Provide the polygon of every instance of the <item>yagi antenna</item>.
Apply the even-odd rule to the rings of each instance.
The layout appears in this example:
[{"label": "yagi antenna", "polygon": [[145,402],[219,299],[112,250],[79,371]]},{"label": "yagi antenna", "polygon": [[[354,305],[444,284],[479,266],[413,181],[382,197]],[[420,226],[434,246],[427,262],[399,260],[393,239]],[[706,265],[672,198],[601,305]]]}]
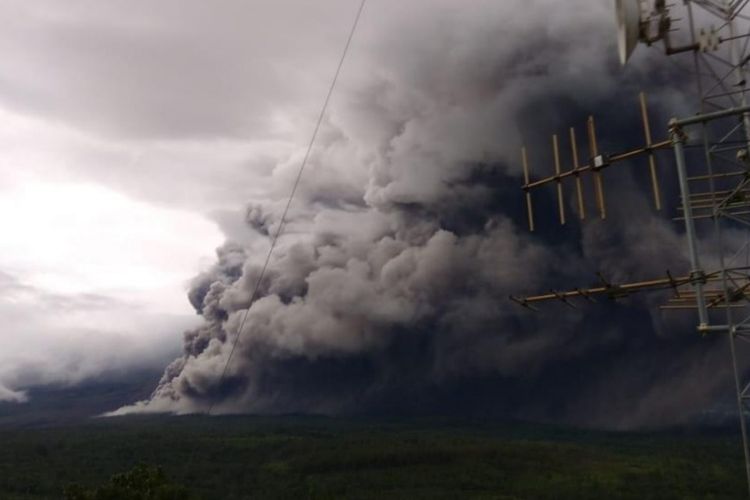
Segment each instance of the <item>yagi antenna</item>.
[{"label": "yagi antenna", "polygon": [[[575,130],[570,130],[572,160],[568,160],[567,146],[564,153],[557,135],[552,138],[554,161],[541,179],[531,176],[529,161],[534,162],[532,152],[523,148],[524,189],[530,231],[535,229],[532,196],[538,187],[554,188],[560,222],[567,222],[563,185],[569,177],[575,184],[579,218],[586,218],[581,182],[585,176],[592,179],[599,216],[606,218],[603,183],[604,170],[618,163],[627,163],[636,158],[647,159],[655,208],[662,209],[663,203],[657,173],[656,154],[659,150],[672,149],[681,199],[676,219],[684,222],[689,270],[676,276],[671,273],[649,280],[613,284],[600,274],[598,282],[586,288],[566,287],[532,295],[512,296],[512,300],[529,311],[546,302],[558,302],[570,308],[600,297],[617,300],[638,292],[671,291],[673,295],[659,309],[696,311],[700,334],[727,334],[739,416],[748,485],[750,493],[750,431],[747,420],[750,415],[750,378],[746,367],[739,363],[739,339],[750,343],[750,68],[748,52],[750,41],[750,0],[686,0],[669,3],[665,0],[614,0],[619,60],[625,65],[639,43],[651,46],[660,43],[668,56],[684,53],[692,56],[693,73],[699,98],[698,113],[682,119],[672,119],[669,123],[669,139],[656,141],[652,135],[645,95],[641,94],[640,111],[643,124],[643,146],[622,153],[610,154],[599,151],[593,117],[587,121],[588,157],[577,146]],[[713,241],[709,243],[707,234],[699,239],[695,225],[704,220],[713,226]],[[740,245],[738,238],[722,236],[725,230],[734,235],[743,227],[747,230],[745,245]],[[673,23],[686,19],[689,30],[683,30],[679,37],[673,35]],[[702,255],[719,267],[707,272],[701,264]],[[703,154],[686,149],[702,147]],[[710,19],[714,24],[699,26]]]},{"label": "yagi antenna", "polygon": [[667,139],[653,143],[645,93],[640,93],[640,108],[645,142],[643,146],[628,151],[612,154],[604,154],[599,151],[594,117],[590,116],[586,122],[589,158],[584,158],[585,163],[581,163],[574,127],[568,130],[572,156],[572,165],[567,170],[562,170],[562,162],[559,138],[557,134],[553,135],[552,140],[554,174],[537,180],[531,180],[528,152],[526,147],[522,147],[521,158],[523,167],[525,199],[530,232],[535,230],[534,212],[531,193],[535,189],[548,184],[555,184],[556,189],[558,213],[560,224],[565,225],[567,221],[566,214],[566,205],[563,190],[563,182],[569,178],[575,179],[575,186],[578,216],[583,221],[586,217],[582,180],[582,176],[592,174],[596,205],[601,220],[607,217],[602,171],[616,164],[634,159],[644,155],[648,157],[649,168],[655,208],[660,211],[662,207],[655,155],[656,150],[672,148],[671,140]]}]

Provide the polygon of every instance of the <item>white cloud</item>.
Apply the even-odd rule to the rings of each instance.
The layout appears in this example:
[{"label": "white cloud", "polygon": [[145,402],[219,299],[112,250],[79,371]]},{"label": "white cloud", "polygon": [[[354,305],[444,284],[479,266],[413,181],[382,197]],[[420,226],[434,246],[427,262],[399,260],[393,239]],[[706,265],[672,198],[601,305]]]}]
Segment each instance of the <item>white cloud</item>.
[{"label": "white cloud", "polygon": [[67,183],[26,180],[22,183],[4,191],[0,200],[0,225],[8,236],[0,241],[0,267],[21,277],[29,284],[55,293],[106,293],[157,292],[174,286],[185,279],[185,274],[198,271],[197,261],[201,256],[210,257],[212,247],[221,241],[221,235],[213,224],[195,215],[176,210],[157,207],[129,199],[121,194],[94,184]]},{"label": "white cloud", "polygon": [[[7,112],[0,112],[0,219],[0,272],[5,279],[0,285],[0,317],[3,321],[0,377],[1,399],[22,402],[25,398],[16,389],[39,383],[73,383],[106,371],[158,365],[174,352],[181,331],[197,321],[185,296],[186,282],[213,259],[213,251],[224,239],[216,224],[199,212],[186,210],[183,204],[152,203],[153,196],[131,197],[128,192],[81,173],[97,165],[84,161],[112,146],[60,125]],[[103,177],[109,175],[107,162],[97,166]],[[119,146],[119,161],[126,160],[126,148]],[[146,186],[147,180],[141,176],[138,180]]]}]

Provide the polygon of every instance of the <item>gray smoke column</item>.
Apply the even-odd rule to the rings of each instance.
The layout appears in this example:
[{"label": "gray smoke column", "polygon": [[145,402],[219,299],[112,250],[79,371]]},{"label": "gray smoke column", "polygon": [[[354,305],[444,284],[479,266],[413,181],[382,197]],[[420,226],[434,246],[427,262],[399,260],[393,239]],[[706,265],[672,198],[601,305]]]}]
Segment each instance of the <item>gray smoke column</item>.
[{"label": "gray smoke column", "polygon": [[[617,101],[620,84],[634,97],[633,85],[616,74],[612,8],[606,1],[418,2],[405,7],[373,2],[365,13],[363,33],[353,50],[286,227],[254,303],[249,301],[303,151],[278,161],[265,198],[253,200],[243,215],[223,214],[228,240],[213,267],[194,279],[188,298],[206,322],[184,336],[184,354],[169,365],[151,398],[113,412],[201,412],[214,403],[214,412],[431,413],[475,413],[564,420],[619,427],[679,420],[687,411],[680,403],[661,397],[660,387],[673,396],[683,393],[690,380],[701,379],[700,399],[690,411],[713,399],[724,375],[707,369],[717,350],[689,340],[670,356],[669,370],[662,370],[666,352],[663,321],[649,315],[642,301],[585,315],[560,306],[538,315],[528,314],[507,301],[509,293],[543,288],[605,265],[618,279],[636,277],[640,262],[656,273],[681,264],[680,237],[670,224],[650,214],[646,199],[627,177],[612,189],[630,202],[624,214],[613,209],[609,225],[597,222],[555,233],[547,241],[527,235],[521,216],[518,153],[523,135],[547,149],[548,134],[566,124],[567,116]],[[248,307],[248,319],[224,380],[219,378]],[[627,225],[638,212],[638,224]]]}]

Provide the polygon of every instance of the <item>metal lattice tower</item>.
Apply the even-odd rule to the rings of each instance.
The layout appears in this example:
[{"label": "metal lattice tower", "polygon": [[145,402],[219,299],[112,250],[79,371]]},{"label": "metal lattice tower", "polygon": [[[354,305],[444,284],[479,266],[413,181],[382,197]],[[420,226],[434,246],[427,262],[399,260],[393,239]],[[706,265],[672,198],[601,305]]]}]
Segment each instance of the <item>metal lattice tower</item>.
[{"label": "metal lattice tower", "polygon": [[750,414],[750,306],[750,107],[748,101],[747,69],[750,59],[750,0],[686,0],[668,5],[665,0],[616,0],[620,57],[624,65],[637,43],[661,47],[683,82],[686,73],[692,77],[698,100],[686,119],[671,119],[666,129],[669,139],[653,142],[645,96],[640,94],[645,146],[618,154],[606,154],[599,152],[593,116],[587,123],[589,159],[580,164],[574,128],[569,130],[573,166],[568,171],[561,168],[558,136],[553,136],[554,175],[537,180],[531,180],[527,149],[522,150],[525,194],[530,231],[535,231],[532,191],[544,185],[555,184],[561,225],[566,223],[563,185],[569,179],[575,180],[577,215],[583,220],[586,216],[583,200],[581,176],[593,176],[596,205],[601,218],[606,218],[604,178],[605,169],[643,156],[648,159],[655,208],[659,211],[663,206],[654,152],[672,148],[681,198],[674,219],[684,224],[690,268],[676,277],[667,272],[666,276],[636,282],[615,284],[600,275],[600,286],[510,298],[524,307],[534,309],[536,304],[557,299],[571,306],[576,299],[594,300],[598,295],[616,299],[640,291],[672,289],[674,295],[661,309],[696,311],[698,319],[697,331],[703,335],[727,335],[739,414],[749,493],[750,489],[750,454],[747,419]]}]

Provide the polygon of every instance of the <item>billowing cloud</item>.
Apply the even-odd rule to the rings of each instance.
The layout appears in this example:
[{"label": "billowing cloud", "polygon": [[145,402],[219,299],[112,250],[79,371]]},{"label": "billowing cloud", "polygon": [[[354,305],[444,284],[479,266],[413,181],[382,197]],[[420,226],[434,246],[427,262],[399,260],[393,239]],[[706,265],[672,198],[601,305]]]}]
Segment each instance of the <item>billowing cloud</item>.
[{"label": "billowing cloud", "polygon": [[[19,400],[22,388],[55,380],[75,383],[114,365],[123,371],[162,358],[184,328],[183,353],[169,365],[150,399],[116,411],[215,412],[446,413],[499,414],[619,427],[677,421],[709,405],[726,381],[727,371],[713,369],[722,345],[692,336],[689,323],[653,313],[653,297],[578,311],[557,303],[534,316],[508,302],[507,295],[575,283],[601,269],[613,282],[684,270],[680,232],[666,219],[653,214],[633,169],[606,172],[610,218],[553,230],[554,207],[550,192],[538,192],[539,235],[525,233],[518,154],[522,141],[531,148],[534,176],[551,172],[548,136],[597,112],[604,149],[641,141],[624,123],[638,124],[637,110],[625,106],[649,74],[655,123],[665,123],[664,109],[685,110],[685,94],[666,91],[667,72],[641,55],[623,72],[615,60],[612,5],[592,0],[477,1],[459,4],[452,0],[378,1],[368,5],[283,234],[253,304],[249,303],[356,6],[347,1],[199,1],[68,3],[4,1],[0,8],[13,21],[0,36],[0,145],[4,152],[0,191],[7,193],[57,193],[65,206],[49,218],[39,208],[7,227],[29,239],[11,249],[0,246],[0,266],[17,284],[0,301],[16,340],[0,375],[0,398]],[[195,263],[205,247],[219,244],[208,215],[227,237],[212,266]],[[60,244],[60,252],[28,252],[48,234],[82,244]],[[44,354],[30,347],[30,332],[46,331]],[[174,284],[195,271],[186,302]],[[190,322],[181,315],[188,302],[200,316]],[[66,314],[44,317],[35,313],[46,306]],[[96,211],[70,200],[98,199]],[[84,231],[68,227],[81,211]],[[225,378],[220,376],[241,333]],[[28,263],[35,254],[45,266]]]},{"label": "billowing cloud", "polygon": [[[584,117],[585,110],[614,106],[626,90],[635,96],[632,74],[618,74],[612,41],[612,11],[600,2],[482,2],[458,8],[449,1],[400,5],[387,2],[369,6],[363,26],[367,26],[347,66],[282,237],[254,302],[249,303],[288,191],[303,150],[277,160],[266,196],[251,201],[245,214],[221,214],[229,242],[220,249],[216,266],[194,279],[189,299],[206,322],[185,334],[184,354],[170,365],[150,399],[119,410],[113,414],[144,411],[187,413],[212,409],[216,412],[432,412],[485,413],[573,421],[613,427],[675,422],[701,411],[727,380],[727,372],[708,370],[721,347],[682,335],[670,370],[663,370],[666,341],[663,331],[682,324],[648,311],[656,300],[634,300],[619,308],[610,305],[586,315],[557,304],[537,315],[525,314],[507,301],[507,294],[580,281],[580,275],[604,268],[612,280],[634,279],[685,267],[679,231],[649,209],[648,200],[627,172],[615,173],[608,186],[613,205],[608,222],[592,221],[541,240],[521,230],[518,153],[522,139],[536,151],[547,149],[546,135]],[[696,399],[664,396],[686,393],[703,376]],[[669,104],[683,105],[679,97],[669,97]],[[543,193],[538,206],[550,205]],[[638,138],[625,136],[624,147]],[[603,120],[600,127],[620,125]]]},{"label": "billowing cloud", "polygon": [[0,383],[4,400],[22,401],[20,390],[38,385],[71,385],[103,374],[126,373],[130,370],[152,369],[174,354],[175,330],[196,324],[180,295],[184,289],[185,274],[199,269],[197,250],[205,243],[185,244],[185,235],[218,240],[218,232],[209,222],[177,210],[156,209],[95,185],[36,182],[15,185],[5,190],[0,202],[0,222],[6,235],[0,244],[0,315],[3,325],[2,335],[4,347],[0,353]]}]

